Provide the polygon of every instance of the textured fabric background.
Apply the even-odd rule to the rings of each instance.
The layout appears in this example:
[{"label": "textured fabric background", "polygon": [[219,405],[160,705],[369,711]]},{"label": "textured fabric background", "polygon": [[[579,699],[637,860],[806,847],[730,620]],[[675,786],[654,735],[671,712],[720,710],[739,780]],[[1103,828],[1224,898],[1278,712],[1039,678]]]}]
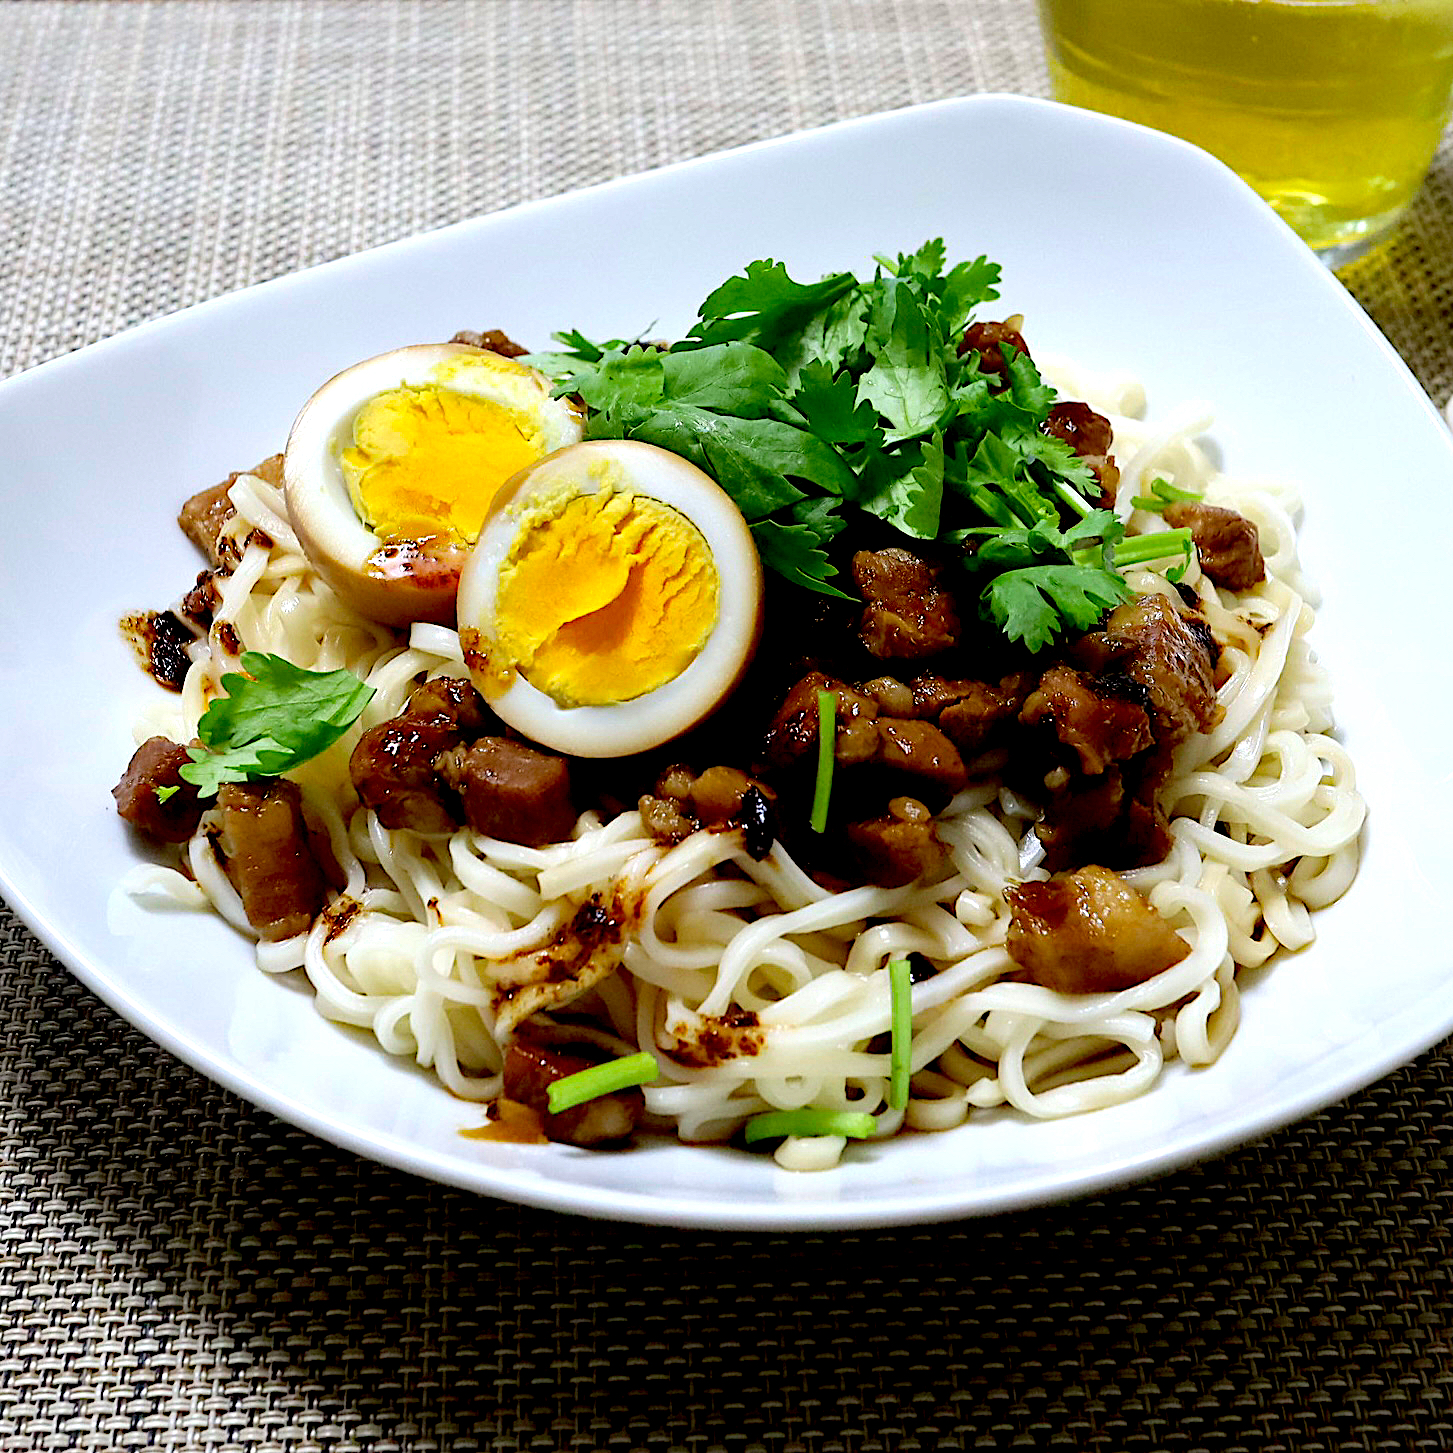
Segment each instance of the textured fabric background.
[{"label": "textured fabric background", "polygon": [[[224,1094],[150,1045],[90,997],[6,914],[0,926],[0,1449],[602,1449],[741,1453],[1028,1446],[1079,1449],[1442,1449],[1453,1446],[1449,1190],[1453,1063],[1447,1045],[1328,1113],[1214,1163],[1097,1200],[954,1227],[790,1240],[644,1232],[523,1211],[415,1181],[333,1150]],[[9,373],[215,293],[482,211],[794,128],[977,89],[1043,91],[1033,7],[1018,0],[177,0],[173,3],[0,3],[0,373]],[[1453,159],[1445,152],[1397,243],[1350,276],[1354,289],[1439,401],[1453,388]]]}]

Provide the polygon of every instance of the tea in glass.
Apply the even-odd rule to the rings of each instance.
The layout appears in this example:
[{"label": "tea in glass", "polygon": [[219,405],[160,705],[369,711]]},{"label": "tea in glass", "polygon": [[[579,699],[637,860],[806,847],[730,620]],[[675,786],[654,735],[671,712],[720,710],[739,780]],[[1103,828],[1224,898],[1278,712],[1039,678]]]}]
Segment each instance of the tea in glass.
[{"label": "tea in glass", "polygon": [[1040,0],[1051,80],[1058,99],[1173,132],[1217,155],[1254,187],[1300,235],[1334,264],[1350,259],[1390,229],[1421,183],[1447,119],[1453,84],[1453,0]]}]

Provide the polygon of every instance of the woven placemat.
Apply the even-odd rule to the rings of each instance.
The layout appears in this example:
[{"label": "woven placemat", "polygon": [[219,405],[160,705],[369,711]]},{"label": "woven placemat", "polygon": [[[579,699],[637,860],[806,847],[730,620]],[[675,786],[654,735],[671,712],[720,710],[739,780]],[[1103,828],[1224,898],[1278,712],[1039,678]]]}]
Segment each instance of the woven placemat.
[{"label": "woven placemat", "polygon": [[[1079,1449],[1441,1449],[1453,1446],[1448,1156],[1453,1064],[1447,1045],[1328,1113],[1209,1164],[1097,1200],[925,1231],[786,1239],[659,1232],[578,1221],[474,1198],[350,1157],[236,1100],[159,1051],[88,994],[5,913],[0,943],[0,1448],[651,1450],[655,1453],[1025,1446]],[[441,223],[747,140],[923,100],[984,89],[1044,90],[1033,7],[1010,0],[437,0],[19,3],[0,3],[0,373],[12,372],[203,297]],[[1453,157],[1445,151],[1397,242],[1348,281],[1436,399],[1453,390]]]}]

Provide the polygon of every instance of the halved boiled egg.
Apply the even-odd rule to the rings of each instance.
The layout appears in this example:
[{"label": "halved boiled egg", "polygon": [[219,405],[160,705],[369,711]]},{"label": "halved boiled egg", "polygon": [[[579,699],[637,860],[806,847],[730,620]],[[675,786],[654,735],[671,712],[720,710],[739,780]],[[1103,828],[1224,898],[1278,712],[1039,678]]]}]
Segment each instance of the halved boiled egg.
[{"label": "halved boiled egg", "polygon": [[326,382],[305,405],[292,428],[285,453],[284,480],[289,516],[310,561],[336,592],[367,617],[389,624],[451,620],[460,572],[500,485],[536,460],[582,437],[581,413],[572,402],[550,397],[550,381],[530,366],[467,344],[404,347],[357,364]]},{"label": "halved boiled egg", "polygon": [[527,468],[497,496],[459,583],[458,624],[472,678],[498,715],[522,734],[552,749],[580,757],[615,757],[644,751],[679,735],[711,713],[734,687],[754,652],[761,628],[762,572],[750,530],[734,503],[706,474],[675,454],[638,441],[600,440],[572,445]]}]

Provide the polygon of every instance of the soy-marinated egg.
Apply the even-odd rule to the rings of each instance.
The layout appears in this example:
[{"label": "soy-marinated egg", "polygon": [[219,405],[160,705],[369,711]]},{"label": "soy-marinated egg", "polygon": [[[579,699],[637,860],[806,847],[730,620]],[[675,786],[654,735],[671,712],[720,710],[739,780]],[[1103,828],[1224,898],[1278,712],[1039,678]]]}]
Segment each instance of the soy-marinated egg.
[{"label": "soy-marinated egg", "polygon": [[682,733],[713,711],[735,685],[755,649],[761,626],[762,574],[749,528],[730,498],[705,473],[673,453],[636,441],[600,440],[565,448],[526,470],[496,498],[460,581],[457,621],[474,681],[499,716],[527,737],[558,751],[584,757],[613,757],[644,751]]},{"label": "soy-marinated egg", "polygon": [[284,466],[286,501],[292,523],[311,563],[339,595],[371,619],[391,624],[452,620],[460,572],[500,485],[536,460],[581,438],[580,412],[570,401],[551,398],[549,380],[528,365],[469,345],[442,344],[405,347],[358,364],[325,383],[304,406],[288,439]]}]

